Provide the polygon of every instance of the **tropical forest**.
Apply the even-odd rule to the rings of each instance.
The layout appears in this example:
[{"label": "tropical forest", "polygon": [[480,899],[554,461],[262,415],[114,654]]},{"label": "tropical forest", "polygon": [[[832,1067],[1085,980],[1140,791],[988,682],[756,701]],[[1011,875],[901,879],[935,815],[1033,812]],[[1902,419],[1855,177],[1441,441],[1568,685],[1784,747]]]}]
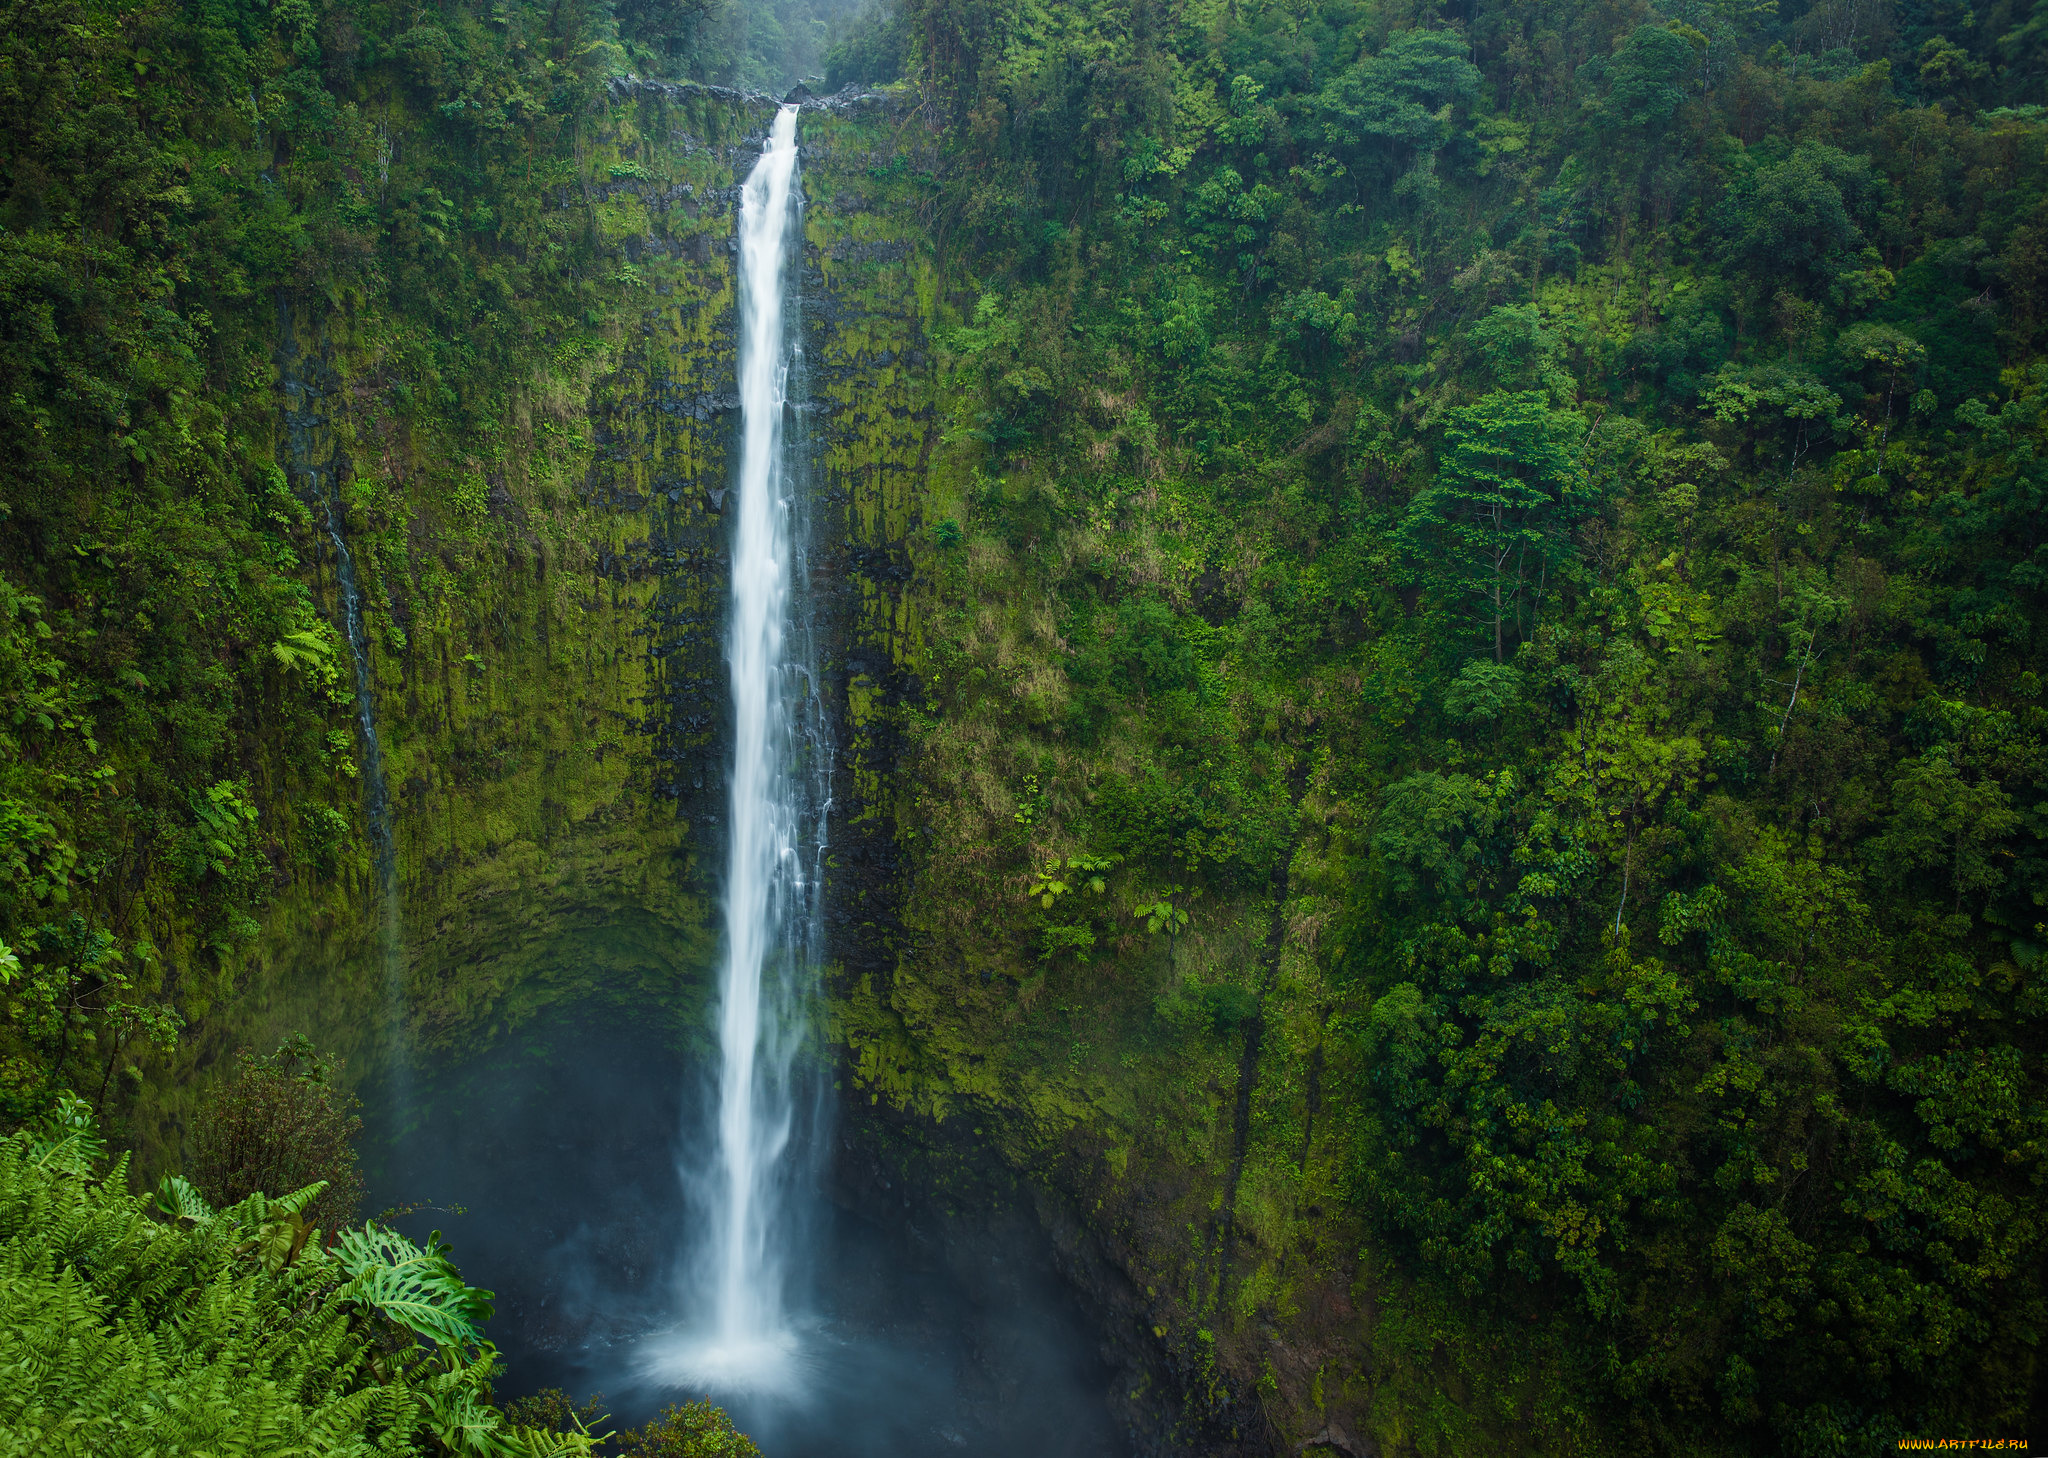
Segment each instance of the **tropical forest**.
[{"label": "tropical forest", "polygon": [[0,1455],[489,1455],[493,1458],[1467,1458],[1846,1458],[2048,1441],[2048,0],[0,0]]}]

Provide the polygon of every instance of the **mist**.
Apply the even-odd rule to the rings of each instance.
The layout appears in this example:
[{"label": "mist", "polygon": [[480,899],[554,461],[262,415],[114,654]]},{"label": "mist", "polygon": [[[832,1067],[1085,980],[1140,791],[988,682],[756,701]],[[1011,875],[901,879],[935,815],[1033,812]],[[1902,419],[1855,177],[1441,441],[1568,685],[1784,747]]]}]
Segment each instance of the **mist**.
[{"label": "mist", "polygon": [[366,1151],[370,1208],[421,1200],[429,1204],[397,1222],[414,1237],[442,1230],[466,1279],[497,1293],[489,1334],[505,1362],[501,1398],[557,1387],[579,1400],[602,1393],[614,1426],[639,1426],[670,1403],[711,1396],[774,1458],[908,1458],[973,1451],[1001,1458],[1115,1458],[1126,1451],[1108,1411],[1109,1370],[1041,1231],[1026,1210],[928,1210],[867,1160],[858,1127],[842,1127],[826,1162],[826,1199],[813,1218],[815,1288],[794,1294],[805,1341],[785,1388],[712,1392],[676,1382],[663,1369],[668,1341],[680,1338],[688,1215],[678,1169],[696,1156],[684,1143],[700,1127],[701,1057],[612,1008],[546,1020],[473,1060],[420,1077],[404,1134],[372,1104]]},{"label": "mist", "polygon": [[[831,75],[834,87],[843,79],[870,81],[892,79],[877,72],[871,33],[890,24],[883,0],[663,0],[626,0],[614,6],[622,39],[635,68],[652,75],[674,75],[739,89],[783,95],[801,81],[820,88]],[[834,48],[851,40],[857,56],[834,56]]]}]

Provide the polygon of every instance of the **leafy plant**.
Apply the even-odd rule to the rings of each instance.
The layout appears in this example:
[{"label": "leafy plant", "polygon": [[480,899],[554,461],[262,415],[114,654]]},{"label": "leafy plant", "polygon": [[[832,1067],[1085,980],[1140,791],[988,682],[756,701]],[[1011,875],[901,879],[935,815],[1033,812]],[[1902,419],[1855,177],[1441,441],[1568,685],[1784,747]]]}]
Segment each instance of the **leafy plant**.
[{"label": "leafy plant", "polygon": [[1048,961],[1063,955],[1071,955],[1079,962],[1085,962],[1097,943],[1097,938],[1093,929],[1084,923],[1062,925],[1047,925],[1040,935],[1040,961]]},{"label": "leafy plant", "polygon": [[295,1262],[311,1243],[317,1250],[319,1230],[307,1217],[307,1211],[326,1189],[325,1182],[316,1182],[275,1200],[257,1191],[225,1210],[216,1211],[183,1176],[166,1176],[153,1197],[155,1211],[171,1220],[187,1222],[200,1229],[218,1225],[235,1233],[237,1255],[254,1255],[266,1271],[274,1273]]},{"label": "leafy plant", "polygon": [[[584,1431],[547,1433],[511,1424],[488,1402],[494,1352],[452,1341],[433,1356],[389,1341],[380,1271],[418,1267],[417,1251],[372,1240],[351,1272],[322,1248],[303,1218],[322,1189],[317,1183],[278,1200],[256,1192],[218,1212],[186,1181],[172,1176],[149,1201],[126,1192],[126,1158],[106,1168],[95,1121],[84,1101],[67,1094],[37,1126],[0,1140],[0,1262],[12,1275],[0,1285],[0,1362],[13,1375],[0,1386],[0,1429],[24,1453],[83,1443],[100,1454],[314,1451],[357,1458],[434,1449],[494,1458],[592,1455],[594,1442]],[[475,1316],[479,1298],[443,1292],[431,1304]],[[475,1324],[442,1318],[437,1330],[474,1337]],[[458,1283],[439,1248],[434,1283]]]},{"label": "leafy plant", "polygon": [[213,1084],[201,1101],[194,1123],[193,1185],[215,1206],[230,1206],[263,1189],[296,1189],[317,1182],[324,1188],[308,1217],[331,1231],[352,1221],[364,1187],[353,1142],[361,1126],[358,1101],[337,1086],[341,1061],[325,1058],[305,1036],[294,1034],[266,1057],[239,1052],[233,1074]]},{"label": "leafy plant", "polygon": [[[1178,935],[1188,925],[1189,917],[1185,902],[1198,892],[1191,892],[1189,888],[1175,883],[1153,901],[1133,906],[1132,915],[1145,920],[1147,933],[1157,934],[1163,930],[1171,937]],[[1173,897],[1182,897],[1182,904],[1176,904]]]},{"label": "leafy plant", "polygon": [[727,1413],[705,1400],[666,1407],[660,1417],[641,1429],[621,1433],[617,1440],[620,1458],[760,1458],[761,1450],[752,1440],[734,1428]]},{"label": "leafy plant", "polygon": [[450,1248],[435,1231],[422,1249],[392,1229],[372,1224],[340,1232],[335,1243],[335,1259],[352,1279],[345,1290],[352,1299],[362,1300],[414,1334],[442,1345],[476,1344],[482,1340],[482,1327],[492,1314],[492,1293],[465,1285],[449,1258]]},{"label": "leafy plant", "polygon": [[1062,877],[1063,871],[1061,863],[1055,860],[1033,877],[1026,897],[1038,901],[1044,910],[1051,910],[1061,896],[1068,894],[1070,887]]},{"label": "leafy plant", "polygon": [[1093,856],[1083,854],[1050,861],[1045,868],[1034,875],[1027,893],[1028,897],[1039,901],[1042,909],[1051,911],[1059,899],[1076,889],[1063,878],[1069,874],[1074,875],[1078,884],[1097,896],[1103,895],[1107,887],[1107,876],[1119,862],[1120,856]]}]

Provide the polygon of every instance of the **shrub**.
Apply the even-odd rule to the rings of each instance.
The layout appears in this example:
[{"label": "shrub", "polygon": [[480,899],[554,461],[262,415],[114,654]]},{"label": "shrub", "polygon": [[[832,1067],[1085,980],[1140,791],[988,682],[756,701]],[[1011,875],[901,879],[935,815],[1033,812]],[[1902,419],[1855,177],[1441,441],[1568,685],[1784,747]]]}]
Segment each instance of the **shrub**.
[{"label": "shrub", "polygon": [[735,1429],[728,1414],[706,1400],[666,1407],[661,1417],[644,1428],[619,1435],[620,1458],[761,1458],[761,1449],[749,1438]]},{"label": "shrub", "polygon": [[312,1239],[307,1214],[321,1187],[309,1186],[276,1200],[258,1192],[216,1211],[182,1177],[169,1177],[151,1198],[128,1193],[125,1156],[108,1168],[89,1106],[67,1092],[42,1126],[0,1140],[0,1372],[0,1454],[89,1453],[105,1458],[174,1453],[319,1454],[337,1458],[453,1453],[489,1458],[591,1458],[594,1440],[583,1431],[539,1432],[509,1423],[488,1401],[496,1355],[471,1318],[488,1314],[490,1293],[465,1286],[437,1243],[425,1250],[376,1227],[346,1231],[334,1252]]},{"label": "shrub", "polygon": [[324,1180],[326,1189],[307,1210],[307,1221],[331,1232],[351,1222],[364,1189],[352,1140],[361,1128],[360,1101],[333,1086],[342,1061],[324,1059],[303,1035],[293,1035],[268,1057],[239,1053],[237,1074],[212,1089],[201,1107],[196,1130],[193,1183],[211,1204],[224,1208],[260,1191],[291,1191]]}]

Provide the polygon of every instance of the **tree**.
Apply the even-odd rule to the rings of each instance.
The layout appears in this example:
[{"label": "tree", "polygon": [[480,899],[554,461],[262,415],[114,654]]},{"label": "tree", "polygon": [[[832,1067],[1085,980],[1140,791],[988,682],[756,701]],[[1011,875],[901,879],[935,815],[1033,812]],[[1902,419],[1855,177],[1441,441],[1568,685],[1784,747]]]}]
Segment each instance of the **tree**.
[{"label": "tree", "polygon": [[1424,578],[1488,631],[1495,661],[1504,663],[1510,634],[1523,637],[1523,597],[1533,586],[1538,594],[1570,554],[1565,535],[1574,508],[1585,504],[1585,479],[1580,456],[1589,429],[1581,413],[1554,408],[1545,393],[1494,391],[1473,405],[1451,411],[1435,480],[1413,503],[1401,528],[1402,543]]},{"label": "tree", "polygon": [[1606,91],[1594,108],[1596,123],[1611,134],[1630,138],[1662,128],[1685,98],[1685,83],[1696,62],[1695,46],[1682,34],[1667,26],[1644,24],[1634,29],[1610,57],[1597,58],[1580,69],[1585,80],[1606,82]]},{"label": "tree", "polygon": [[1437,151],[1449,138],[1451,108],[1471,103],[1478,91],[1480,72],[1470,61],[1467,43],[1455,32],[1416,29],[1396,33],[1377,54],[1364,56],[1333,78],[1316,97],[1315,106],[1331,149],[1369,171]]},{"label": "tree", "polygon": [[1766,299],[1779,287],[1807,299],[1826,299],[1844,307],[1862,303],[1876,293],[1877,256],[1868,246],[1856,215],[1875,202],[1881,189],[1868,160],[1820,142],[1803,142],[1781,161],[1750,164],[1738,173],[1717,219],[1727,261],[1750,276],[1757,296]]},{"label": "tree", "polygon": [[364,1188],[352,1140],[361,1128],[358,1099],[341,1092],[331,1081],[341,1061],[324,1059],[303,1035],[294,1035],[266,1058],[240,1052],[234,1076],[213,1086],[201,1104],[195,1131],[195,1184],[212,1204],[227,1207],[257,1191],[297,1189],[319,1181],[326,1185],[308,1217],[332,1230],[352,1219]]},{"label": "tree", "polygon": [[1168,935],[1168,970],[1173,971],[1174,953],[1178,935],[1186,928],[1190,919],[1186,904],[1200,894],[1198,890],[1174,883],[1150,902],[1133,906],[1132,916],[1145,920],[1148,933],[1155,935],[1163,931]]},{"label": "tree", "polygon": [[1961,913],[1968,897],[1986,898],[2004,882],[2005,841],[2023,822],[2006,792],[1992,776],[1967,774],[1969,757],[1959,746],[1941,745],[1900,765],[1891,788],[1893,811],[1886,828],[1869,844],[1870,861],[1882,876],[1896,883],[1915,878],[1917,872],[1934,871],[1947,875],[1953,894],[1952,911]]},{"label": "tree", "polygon": [[1551,796],[1576,810],[1586,839],[1614,859],[1622,870],[1622,886],[1614,917],[1615,932],[1620,933],[1643,835],[1669,799],[1697,787],[1705,756],[1699,738],[1685,726],[1675,724],[1671,686],[1658,680],[1653,659],[1631,642],[1615,647],[1599,674],[1586,683],[1577,720],[1563,740],[1552,779]]}]

